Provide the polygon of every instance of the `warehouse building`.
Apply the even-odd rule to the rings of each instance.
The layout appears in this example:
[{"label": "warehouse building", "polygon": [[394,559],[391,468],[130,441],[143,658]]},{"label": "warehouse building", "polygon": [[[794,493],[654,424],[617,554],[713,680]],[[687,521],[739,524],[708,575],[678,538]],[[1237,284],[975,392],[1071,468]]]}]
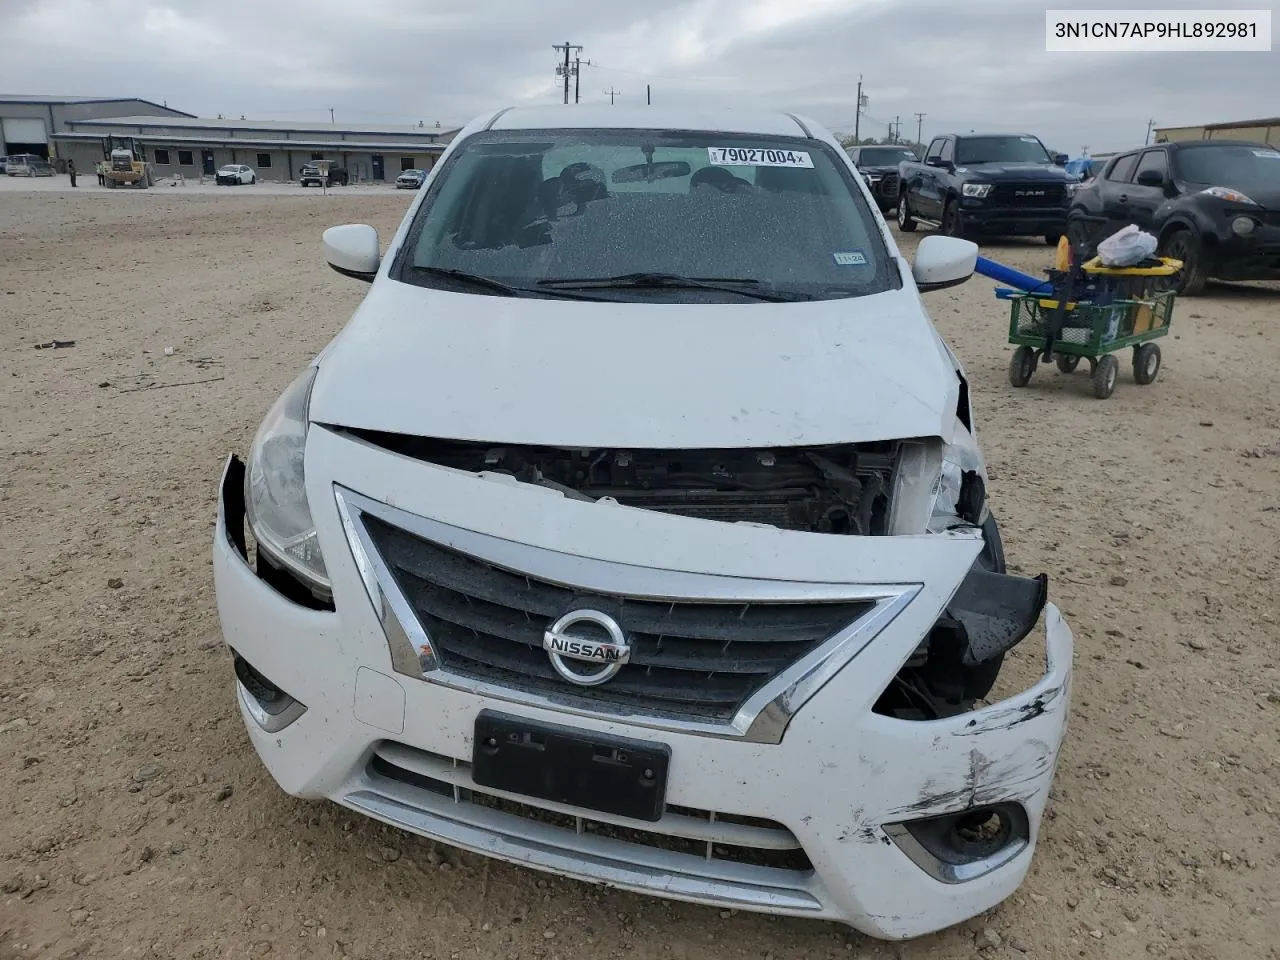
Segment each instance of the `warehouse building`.
[{"label": "warehouse building", "polygon": [[1265,143],[1280,147],[1280,118],[1227,122],[1196,126],[1155,128],[1156,142],[1175,142],[1193,140],[1226,139]]},{"label": "warehouse building", "polygon": [[439,125],[378,125],[358,123],[321,123],[194,118],[189,115],[170,117],[138,115],[68,121],[53,137],[60,157],[74,158],[80,170],[88,170],[106,155],[112,138],[130,139],[161,178],[179,175],[185,178],[212,177],[219,166],[244,163],[254,168],[260,181],[296,181],[304,163],[323,159],[348,169],[352,181],[393,181],[403,169],[430,169],[457,131],[441,129]]},{"label": "warehouse building", "polygon": [[0,94],[0,156],[19,154],[32,154],[48,159],[56,155],[55,135],[67,131],[70,123],[86,120],[125,116],[153,116],[192,119],[192,115],[147,100],[135,98],[107,98],[12,95]]}]

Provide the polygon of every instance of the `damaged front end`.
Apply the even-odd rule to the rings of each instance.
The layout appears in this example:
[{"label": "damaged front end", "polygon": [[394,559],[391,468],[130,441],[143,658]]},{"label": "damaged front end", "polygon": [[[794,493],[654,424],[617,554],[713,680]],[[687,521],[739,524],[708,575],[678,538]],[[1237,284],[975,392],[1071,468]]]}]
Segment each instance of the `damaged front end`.
[{"label": "damaged front end", "polygon": [[993,688],[1006,653],[1027,636],[1039,620],[1047,599],[1047,579],[1008,575],[998,527],[987,508],[981,458],[966,428],[955,446],[931,439],[761,449],[635,450],[509,445],[438,439],[367,430],[343,430],[349,437],[414,459],[492,479],[536,485],[556,491],[568,499],[611,503],[693,518],[821,534],[872,537],[980,528],[985,543],[981,554],[939,619],[876,702],[876,712],[908,721],[937,719],[968,711]]}]

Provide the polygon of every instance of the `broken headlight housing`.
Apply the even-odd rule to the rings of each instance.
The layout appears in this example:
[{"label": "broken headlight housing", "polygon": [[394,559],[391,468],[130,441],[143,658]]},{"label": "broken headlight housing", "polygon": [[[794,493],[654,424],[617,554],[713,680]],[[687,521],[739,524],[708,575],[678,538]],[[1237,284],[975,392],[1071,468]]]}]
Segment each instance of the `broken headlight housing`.
[{"label": "broken headlight housing", "polygon": [[987,505],[984,475],[985,470],[981,454],[970,432],[958,432],[954,442],[945,446],[939,475],[934,485],[933,502],[928,530],[933,533],[943,532],[953,527],[967,525],[982,526],[989,516]]},{"label": "broken headlight housing", "polygon": [[320,596],[330,596],[330,583],[305,491],[304,457],[311,390],[318,370],[312,365],[284,391],[265,417],[253,441],[248,460],[245,485],[246,514],[259,550],[272,565],[285,568]]}]

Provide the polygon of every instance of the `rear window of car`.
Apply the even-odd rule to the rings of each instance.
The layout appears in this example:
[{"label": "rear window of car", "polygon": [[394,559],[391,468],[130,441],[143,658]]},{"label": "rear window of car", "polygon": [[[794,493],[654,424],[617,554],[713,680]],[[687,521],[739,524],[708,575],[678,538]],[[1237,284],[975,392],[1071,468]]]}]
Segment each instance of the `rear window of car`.
[{"label": "rear window of car", "polygon": [[[441,270],[459,271],[530,289],[545,280],[598,280],[640,273],[753,282],[761,289],[805,299],[830,299],[876,293],[901,284],[872,213],[844,160],[824,143],[810,139],[701,132],[566,130],[488,131],[461,142],[438,172],[408,234],[396,275],[403,281],[437,286],[431,274]],[[661,295],[695,301],[742,302],[732,292],[662,290]],[[610,291],[610,295],[638,299],[659,295],[652,291]]]}]

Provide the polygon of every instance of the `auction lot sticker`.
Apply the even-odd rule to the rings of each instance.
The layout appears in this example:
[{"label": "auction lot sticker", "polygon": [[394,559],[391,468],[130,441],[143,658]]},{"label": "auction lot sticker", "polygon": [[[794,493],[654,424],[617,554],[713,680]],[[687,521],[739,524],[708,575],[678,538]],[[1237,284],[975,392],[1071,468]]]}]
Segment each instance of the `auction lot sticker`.
[{"label": "auction lot sticker", "polygon": [[813,164],[809,152],[779,149],[743,148],[735,147],[708,147],[709,162],[718,165],[730,165],[806,168],[813,169]]}]

